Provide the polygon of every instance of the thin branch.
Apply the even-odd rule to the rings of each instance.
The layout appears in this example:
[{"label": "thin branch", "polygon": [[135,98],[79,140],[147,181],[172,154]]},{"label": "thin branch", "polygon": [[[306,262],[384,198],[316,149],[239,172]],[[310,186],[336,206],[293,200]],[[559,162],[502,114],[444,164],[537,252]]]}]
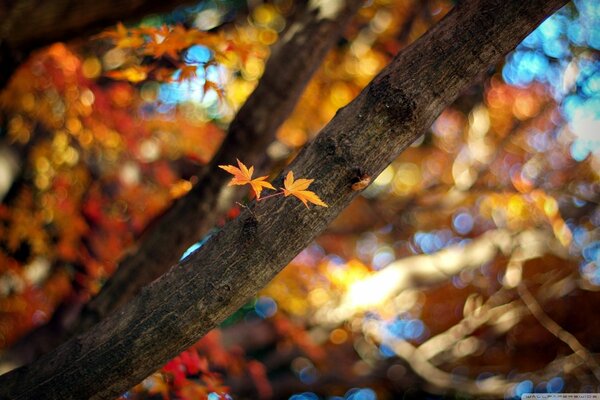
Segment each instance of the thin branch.
[{"label": "thin branch", "polygon": [[323,306],[315,313],[314,321],[319,324],[337,325],[359,313],[385,303],[405,290],[432,286],[440,283],[463,270],[478,268],[493,259],[500,253],[508,255],[520,248],[528,248],[523,260],[534,258],[547,253],[566,256],[566,250],[549,234],[542,230],[530,230],[514,235],[502,229],[487,232],[466,245],[454,245],[432,254],[425,254],[408,257],[394,262],[367,278],[358,282],[349,289],[338,302]]},{"label": "thin branch", "polygon": [[523,282],[518,287],[518,292],[527,307],[531,313],[546,330],[570,347],[573,352],[585,362],[598,381],[600,383],[600,366],[591,353],[575,336],[563,328],[551,318],[549,317]]},{"label": "thin branch", "polygon": [[[430,386],[432,390],[438,392],[451,390],[457,392],[479,397],[502,398],[512,389],[514,383],[498,376],[494,376],[476,381],[447,372],[439,368],[432,364],[421,350],[405,340],[396,339],[392,341],[385,341],[386,345],[399,357],[406,361],[414,372],[418,375]],[[378,326],[366,326],[364,333],[379,343],[383,343],[384,339]]]}]

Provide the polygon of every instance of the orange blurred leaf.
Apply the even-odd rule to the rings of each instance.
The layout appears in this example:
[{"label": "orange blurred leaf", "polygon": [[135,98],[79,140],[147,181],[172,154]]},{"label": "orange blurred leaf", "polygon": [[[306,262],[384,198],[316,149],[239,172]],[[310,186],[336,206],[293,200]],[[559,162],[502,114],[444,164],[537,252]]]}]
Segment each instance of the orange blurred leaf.
[{"label": "orange blurred leaf", "polygon": [[148,67],[134,65],[121,70],[110,71],[105,74],[109,77],[118,80],[125,80],[133,83],[137,83],[147,79]]},{"label": "orange blurred leaf", "polygon": [[203,87],[204,95],[206,95],[207,91],[211,89],[215,91],[218,97],[221,102],[224,98],[224,94],[223,89],[219,87],[217,83],[214,82],[207,79],[205,82]]},{"label": "orange blurred leaf", "polygon": [[191,79],[196,77],[197,66],[195,65],[183,65],[180,69],[180,73],[176,80],[180,82]]},{"label": "orange blurred leaf", "polygon": [[94,38],[101,39],[110,39],[114,41],[116,48],[137,48],[143,45],[145,42],[144,38],[138,35],[138,31],[135,29],[127,29],[123,24],[119,22],[114,30],[108,30],[101,33],[95,36]]}]

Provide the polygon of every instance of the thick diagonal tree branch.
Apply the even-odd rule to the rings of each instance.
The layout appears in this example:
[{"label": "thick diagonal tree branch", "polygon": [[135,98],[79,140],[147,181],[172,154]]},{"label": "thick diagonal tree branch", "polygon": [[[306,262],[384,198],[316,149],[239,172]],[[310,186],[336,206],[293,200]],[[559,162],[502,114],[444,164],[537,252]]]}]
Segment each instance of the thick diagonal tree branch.
[{"label": "thick diagonal tree branch", "polygon": [[66,327],[60,315],[56,316],[47,327],[36,330],[1,357],[4,363],[19,366],[50,350],[62,342],[72,329],[81,332],[98,322],[114,309],[126,303],[146,285],[166,272],[193,243],[197,242],[234,203],[243,192],[235,192],[226,186],[231,177],[216,166],[223,164],[235,164],[236,157],[240,157],[248,164],[269,166],[263,160],[266,156],[265,149],[275,138],[276,132],[292,111],[308,82],[328,52],[338,40],[347,24],[364,0],[346,0],[339,2],[339,8],[332,14],[323,14],[319,0],[312,2],[294,18],[281,40],[275,45],[259,84],[238,112],[229,127],[223,144],[211,163],[201,170],[195,187],[152,223],[140,240],[137,249],[126,255],[111,278],[106,283],[99,294],[88,303],[76,319],[71,316]]},{"label": "thick diagonal tree branch", "polygon": [[364,0],[340,1],[340,8],[336,14],[329,16],[321,15],[319,2],[313,2],[317,7],[309,6],[306,11],[288,30],[274,49],[266,65],[264,73],[257,87],[236,115],[228,129],[226,137],[219,151],[208,166],[200,172],[198,181],[192,190],[156,221],[142,238],[138,249],[122,261],[117,270],[99,294],[86,306],[78,330],[85,330],[104,317],[108,312],[130,300],[141,288],[160,276],[176,263],[183,252],[213,227],[217,218],[223,215],[239,198],[227,186],[230,176],[216,166],[224,164],[235,164],[236,157],[242,157],[246,164],[260,164],[266,155],[265,149],[275,138],[276,132],[292,111],[310,78],[321,63],[329,49],[337,42],[344,28]]},{"label": "thick diagonal tree branch", "polygon": [[[39,398],[56,399],[111,399],[141,380],[169,359],[191,345],[238,308],[268,282],[346,207],[358,193],[350,187],[359,172],[375,177],[405,148],[428,128],[435,118],[471,81],[515,46],[545,18],[567,1],[561,0],[506,1],[502,0],[464,0],[424,36],[393,60],[353,102],[339,111],[313,142],[303,149],[289,168],[299,177],[315,178],[314,190],[329,204],[328,208],[307,209],[294,199],[280,198],[253,204],[238,217],[209,239],[204,246],[175,266],[166,274],[143,289],[138,296],[83,335],[74,338],[34,363],[0,377],[0,396],[15,399]],[[282,181],[281,175],[274,183],[277,187]]]}]

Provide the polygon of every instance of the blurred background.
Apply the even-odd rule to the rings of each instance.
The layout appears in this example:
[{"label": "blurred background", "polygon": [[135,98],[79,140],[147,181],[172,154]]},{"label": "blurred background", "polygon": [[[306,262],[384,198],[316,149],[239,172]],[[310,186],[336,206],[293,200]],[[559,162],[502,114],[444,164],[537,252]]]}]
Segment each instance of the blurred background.
[{"label": "blurred background", "polygon": [[[519,398],[522,393],[600,392],[600,23],[600,7],[594,0],[577,0],[550,17],[499,64],[492,67],[440,115],[428,132],[388,167],[337,220],[258,295],[216,329],[126,394],[121,399],[205,399],[382,400],[396,398]],[[57,308],[91,298],[111,276],[119,259],[132,248],[148,224],[193,186],[195,173],[215,154],[234,115],[259,81],[272,45],[281,37],[298,7],[290,0],[208,0],[164,14],[148,16],[134,24],[112,26],[99,35],[54,44],[33,53],[16,71],[0,95],[0,349],[9,349],[29,332],[47,323]],[[295,110],[266,151],[280,169],[401,50],[422,35],[454,6],[450,0],[371,0],[361,9],[310,83]],[[227,215],[232,219],[240,210],[236,204]],[[3,373],[13,367],[0,362]]]}]

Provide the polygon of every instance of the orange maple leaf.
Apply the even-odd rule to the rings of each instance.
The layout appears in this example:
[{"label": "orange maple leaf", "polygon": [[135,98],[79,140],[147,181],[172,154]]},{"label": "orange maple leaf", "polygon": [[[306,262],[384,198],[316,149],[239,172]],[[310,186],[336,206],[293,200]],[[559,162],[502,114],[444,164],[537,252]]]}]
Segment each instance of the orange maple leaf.
[{"label": "orange maple leaf", "polygon": [[311,191],[306,190],[309,186],[314,180],[312,179],[302,179],[294,180],[294,176],[292,171],[289,171],[284,181],[284,186],[283,191],[285,197],[292,195],[302,201],[308,209],[308,202],[321,206],[328,207],[328,205],[321,200],[318,195]]},{"label": "orange maple leaf", "polygon": [[117,41],[124,38],[128,37],[128,31],[126,27],[119,21],[115,29],[108,29],[96,35],[92,36],[93,39],[111,39]]},{"label": "orange maple leaf", "polygon": [[165,55],[177,60],[179,52],[195,44],[204,44],[210,36],[205,33],[195,29],[187,29],[181,25],[178,25],[169,31],[166,27],[162,27],[160,31],[154,32],[147,30],[151,39],[147,45],[145,50],[145,54],[151,55],[159,59]]},{"label": "orange maple leaf", "polygon": [[160,38],[159,39],[153,38],[153,40],[148,43],[144,51],[144,54],[152,55],[155,58],[160,58],[166,55],[174,59],[179,59],[178,53],[184,48],[181,43],[178,43],[172,40]]},{"label": "orange maple leaf", "polygon": [[275,189],[270,183],[265,181],[268,176],[264,176],[252,179],[252,175],[254,171],[254,167],[247,168],[242,162],[236,159],[238,164],[239,168],[232,165],[219,165],[220,168],[235,176],[229,183],[228,186],[250,184],[254,193],[255,193],[257,199],[260,199],[260,194],[263,188]]},{"label": "orange maple leaf", "polygon": [[124,49],[129,48],[137,48],[143,45],[145,41],[143,38],[138,35],[138,30],[134,28],[127,29],[121,22],[119,22],[114,30],[107,30],[93,37],[96,39],[110,39],[114,41],[116,48],[120,48]]}]

